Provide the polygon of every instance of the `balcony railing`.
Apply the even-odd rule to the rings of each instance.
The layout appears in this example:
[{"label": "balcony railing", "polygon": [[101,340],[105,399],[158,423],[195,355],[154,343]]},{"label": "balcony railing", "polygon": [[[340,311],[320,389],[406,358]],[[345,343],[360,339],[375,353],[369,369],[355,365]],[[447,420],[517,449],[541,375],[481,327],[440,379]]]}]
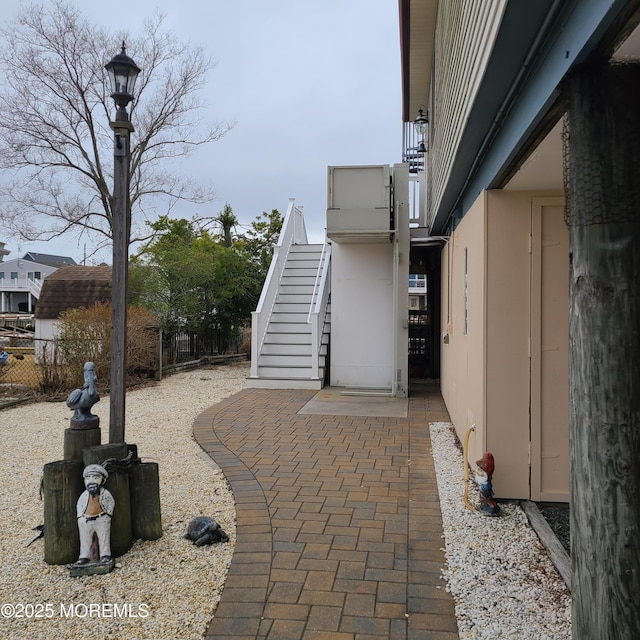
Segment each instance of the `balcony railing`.
[{"label": "balcony railing", "polygon": [[411,174],[415,174],[424,171],[424,159],[425,153],[418,151],[423,138],[415,131],[414,122],[405,122],[403,124],[402,151],[403,162],[409,163],[409,170]]},{"label": "balcony railing", "polygon": [[42,280],[36,280],[23,276],[24,277],[12,278],[0,278],[0,290],[9,291],[28,291],[38,298],[42,287]]}]

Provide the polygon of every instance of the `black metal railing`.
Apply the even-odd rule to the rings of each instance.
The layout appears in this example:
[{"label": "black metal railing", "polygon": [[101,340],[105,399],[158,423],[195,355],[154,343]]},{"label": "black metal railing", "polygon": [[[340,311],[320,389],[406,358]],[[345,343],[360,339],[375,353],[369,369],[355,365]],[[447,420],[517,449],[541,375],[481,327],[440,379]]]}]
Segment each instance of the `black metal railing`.
[{"label": "black metal railing", "polygon": [[402,150],[402,161],[409,164],[409,171],[414,174],[419,172],[424,171],[424,166],[425,152],[421,151],[421,143],[426,151],[427,142],[416,131],[413,122],[403,122]]}]

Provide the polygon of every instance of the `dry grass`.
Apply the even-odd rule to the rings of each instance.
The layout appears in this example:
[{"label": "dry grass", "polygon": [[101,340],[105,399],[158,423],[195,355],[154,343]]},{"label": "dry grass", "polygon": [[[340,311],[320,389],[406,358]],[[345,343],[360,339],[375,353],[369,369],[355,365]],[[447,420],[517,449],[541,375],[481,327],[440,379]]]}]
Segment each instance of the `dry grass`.
[{"label": "dry grass", "polygon": [[0,384],[22,385],[34,389],[38,389],[42,381],[42,371],[40,366],[36,364],[34,353],[21,353],[17,352],[11,353],[6,364],[0,366]]}]

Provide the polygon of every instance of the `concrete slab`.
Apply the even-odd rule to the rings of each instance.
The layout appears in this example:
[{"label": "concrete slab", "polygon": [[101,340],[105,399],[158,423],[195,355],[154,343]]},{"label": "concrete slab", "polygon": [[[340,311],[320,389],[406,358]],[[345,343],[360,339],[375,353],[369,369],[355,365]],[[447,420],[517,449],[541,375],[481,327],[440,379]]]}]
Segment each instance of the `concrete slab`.
[{"label": "concrete slab", "polygon": [[393,397],[381,390],[351,389],[336,387],[325,387],[300,409],[298,413],[306,415],[316,415],[373,417],[407,418],[408,398],[401,398]]}]

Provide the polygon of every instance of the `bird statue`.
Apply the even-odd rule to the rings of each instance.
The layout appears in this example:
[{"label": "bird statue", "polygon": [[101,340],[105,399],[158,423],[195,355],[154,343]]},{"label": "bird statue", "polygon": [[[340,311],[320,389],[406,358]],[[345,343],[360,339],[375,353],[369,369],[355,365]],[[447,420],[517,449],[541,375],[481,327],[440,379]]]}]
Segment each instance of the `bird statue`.
[{"label": "bird statue", "polygon": [[82,389],[76,389],[70,393],[66,401],[67,406],[74,411],[71,421],[71,429],[87,429],[96,427],[99,423],[99,417],[91,413],[92,406],[98,402],[100,398],[96,388],[97,377],[95,371],[95,367],[93,362],[87,362],[84,366],[84,384]]}]

